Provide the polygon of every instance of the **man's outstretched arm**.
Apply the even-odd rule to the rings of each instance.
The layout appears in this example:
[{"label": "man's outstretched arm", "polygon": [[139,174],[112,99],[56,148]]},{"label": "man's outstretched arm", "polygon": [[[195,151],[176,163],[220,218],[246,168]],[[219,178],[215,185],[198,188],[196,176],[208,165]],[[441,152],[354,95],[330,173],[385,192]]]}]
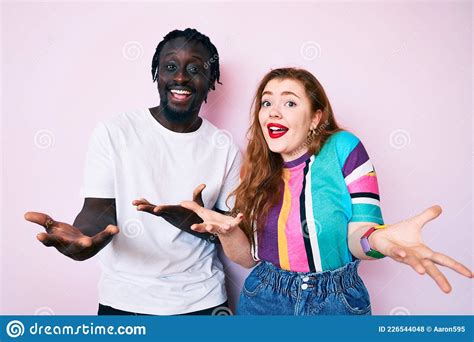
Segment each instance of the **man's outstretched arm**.
[{"label": "man's outstretched arm", "polygon": [[40,225],[45,228],[45,232],[37,234],[37,239],[48,247],[54,247],[61,253],[75,260],[85,260],[97,254],[100,250],[106,246],[119,231],[116,225],[116,220],[115,199],[86,198],[82,210],[77,216],[73,225],[57,221],[47,214],[35,212],[29,212],[25,213],[25,219],[29,221]]}]

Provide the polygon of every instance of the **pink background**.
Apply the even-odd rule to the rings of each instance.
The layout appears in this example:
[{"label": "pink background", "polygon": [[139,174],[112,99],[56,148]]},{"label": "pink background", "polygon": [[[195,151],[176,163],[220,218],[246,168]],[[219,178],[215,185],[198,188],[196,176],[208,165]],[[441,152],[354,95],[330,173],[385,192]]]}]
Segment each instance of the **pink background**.
[{"label": "pink background", "polygon": [[[177,28],[194,27],[210,36],[220,53],[223,85],[210,95],[208,104],[203,107],[203,115],[220,128],[231,132],[237,144],[243,148],[252,97],[259,79],[272,67],[299,66],[311,70],[324,85],[340,123],[362,139],[377,168],[385,220],[389,223],[406,218],[433,204],[440,204],[444,209],[443,215],[425,228],[424,239],[431,247],[454,257],[472,268],[472,49],[472,10],[470,2],[385,2],[305,3],[159,3],[2,3],[2,195],[1,202],[2,314],[95,314],[97,307],[97,283],[100,271],[97,259],[75,262],[40,244],[35,238],[41,227],[23,221],[23,213],[28,210],[45,211],[58,220],[72,222],[83,204],[80,195],[86,146],[93,128],[98,121],[131,109],[154,106],[159,102],[156,87],[151,81],[151,59],[157,44],[168,31]],[[387,260],[363,263],[360,270],[371,295],[374,314],[472,314],[472,282],[446,269],[453,288],[451,295],[444,295],[428,276],[420,276],[406,266]],[[227,262],[229,297],[234,304],[247,271]]]}]

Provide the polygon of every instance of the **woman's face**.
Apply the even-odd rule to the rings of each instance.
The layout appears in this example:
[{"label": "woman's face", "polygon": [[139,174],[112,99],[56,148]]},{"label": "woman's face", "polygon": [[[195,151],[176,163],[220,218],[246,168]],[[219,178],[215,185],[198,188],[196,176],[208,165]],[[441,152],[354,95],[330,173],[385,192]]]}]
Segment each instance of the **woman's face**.
[{"label": "woman's face", "polygon": [[315,114],[311,110],[311,106],[310,101],[302,84],[298,81],[291,79],[273,79],[267,83],[263,91],[261,106],[259,113],[259,120],[262,131],[269,148],[273,152],[281,154],[284,161],[290,161],[296,159],[308,151],[307,144],[308,132],[316,127],[321,115],[320,109]]}]

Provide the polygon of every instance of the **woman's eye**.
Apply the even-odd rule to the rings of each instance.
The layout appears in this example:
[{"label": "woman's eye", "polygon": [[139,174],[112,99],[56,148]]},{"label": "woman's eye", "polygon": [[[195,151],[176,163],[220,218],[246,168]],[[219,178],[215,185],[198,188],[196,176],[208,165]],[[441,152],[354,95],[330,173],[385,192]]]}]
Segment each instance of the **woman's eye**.
[{"label": "woman's eye", "polygon": [[168,71],[174,71],[176,70],[176,66],[174,65],[167,65],[166,68]]},{"label": "woman's eye", "polygon": [[287,107],[292,107],[296,106],[296,103],[292,101],[288,101],[286,104]]},{"label": "woman's eye", "polygon": [[269,101],[265,100],[263,102],[262,100],[261,106],[264,107],[269,107],[271,105]]}]

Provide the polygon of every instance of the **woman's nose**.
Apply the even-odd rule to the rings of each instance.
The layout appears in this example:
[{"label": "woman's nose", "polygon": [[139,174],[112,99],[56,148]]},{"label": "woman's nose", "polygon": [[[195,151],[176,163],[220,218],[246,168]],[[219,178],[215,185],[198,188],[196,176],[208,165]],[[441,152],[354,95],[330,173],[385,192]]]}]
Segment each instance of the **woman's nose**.
[{"label": "woman's nose", "polygon": [[281,116],[280,112],[276,109],[272,109],[270,112],[269,116],[271,117],[269,118],[281,118]]}]

